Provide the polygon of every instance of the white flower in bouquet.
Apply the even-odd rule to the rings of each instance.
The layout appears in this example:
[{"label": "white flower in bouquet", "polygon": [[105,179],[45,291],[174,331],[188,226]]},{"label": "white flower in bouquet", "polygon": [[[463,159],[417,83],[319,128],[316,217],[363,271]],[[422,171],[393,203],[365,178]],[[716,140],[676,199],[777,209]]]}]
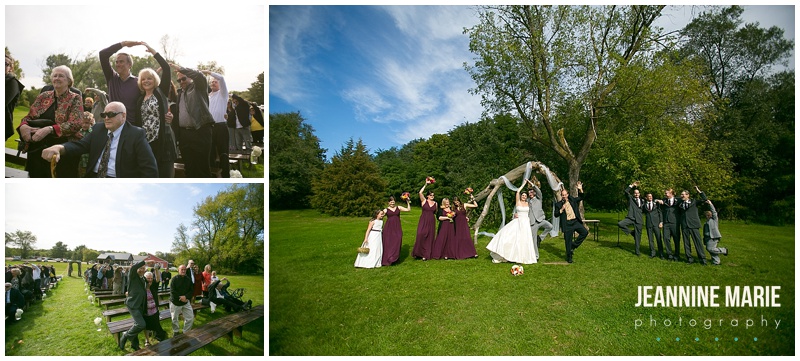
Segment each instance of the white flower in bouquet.
[{"label": "white flower in bouquet", "polygon": [[88,297],[89,302],[92,303],[93,301],[93,297],[94,296],[90,295]]},{"label": "white flower in bouquet", "polygon": [[16,320],[20,320],[22,315],[24,311],[21,309],[17,309],[16,313],[15,314],[15,318]]},{"label": "white flower in bouquet", "polygon": [[45,294],[42,295],[42,300],[46,299],[47,295]]},{"label": "white flower in bouquet", "polygon": [[[94,319],[94,322],[96,326],[100,327],[102,323],[102,319],[99,317],[98,317]],[[98,328],[97,331],[101,331],[101,328]]]},{"label": "white flower in bouquet", "polygon": [[230,178],[243,178],[241,172],[237,170],[230,170]]},{"label": "white flower in bouquet", "polygon": [[262,150],[261,148],[257,146],[253,146],[252,149],[251,154],[251,158],[256,158],[262,155]]}]

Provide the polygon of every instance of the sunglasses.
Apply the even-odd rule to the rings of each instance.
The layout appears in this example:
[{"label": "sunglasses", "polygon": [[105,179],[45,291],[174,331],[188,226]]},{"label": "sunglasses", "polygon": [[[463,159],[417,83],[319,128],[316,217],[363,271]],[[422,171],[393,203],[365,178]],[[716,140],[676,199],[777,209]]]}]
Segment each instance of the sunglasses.
[{"label": "sunglasses", "polygon": [[186,81],[187,79],[187,77],[182,77],[177,79],[179,83],[182,82]]},{"label": "sunglasses", "polygon": [[112,118],[117,116],[118,115],[124,113],[122,112],[105,112],[100,114],[100,116],[104,118]]}]

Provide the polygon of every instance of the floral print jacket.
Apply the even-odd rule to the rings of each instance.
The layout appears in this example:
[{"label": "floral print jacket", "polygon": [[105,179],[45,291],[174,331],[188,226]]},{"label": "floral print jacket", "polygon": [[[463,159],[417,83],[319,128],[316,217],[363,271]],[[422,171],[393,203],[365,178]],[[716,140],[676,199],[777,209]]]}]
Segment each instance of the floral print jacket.
[{"label": "floral print jacket", "polygon": [[[80,133],[83,114],[83,108],[81,96],[68,90],[65,94],[59,97],[57,107],[55,110],[55,123],[54,128],[56,137],[68,137],[68,140],[78,140],[82,138],[82,134]],[[20,125],[25,125],[29,120],[38,119],[55,101],[55,91],[46,91],[38,95],[31,107],[28,115],[23,118]]]}]

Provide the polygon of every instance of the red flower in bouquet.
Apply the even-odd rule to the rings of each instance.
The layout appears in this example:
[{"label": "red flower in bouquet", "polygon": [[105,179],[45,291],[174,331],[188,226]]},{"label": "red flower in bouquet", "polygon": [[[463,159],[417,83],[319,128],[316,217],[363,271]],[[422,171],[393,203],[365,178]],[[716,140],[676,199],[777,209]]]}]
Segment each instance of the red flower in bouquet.
[{"label": "red flower in bouquet", "polygon": [[429,176],[426,178],[426,182],[430,183],[432,184],[436,182],[434,177]]},{"label": "red flower in bouquet", "polygon": [[470,187],[469,187],[464,190],[464,194],[471,195],[473,193],[473,189]]},{"label": "red flower in bouquet", "polygon": [[410,193],[408,192],[403,192],[400,198],[403,200],[409,200],[410,198]]},{"label": "red flower in bouquet", "polygon": [[447,212],[446,211],[446,216],[448,217],[450,222],[453,222],[453,219],[455,216],[456,215],[455,212],[451,211]]}]

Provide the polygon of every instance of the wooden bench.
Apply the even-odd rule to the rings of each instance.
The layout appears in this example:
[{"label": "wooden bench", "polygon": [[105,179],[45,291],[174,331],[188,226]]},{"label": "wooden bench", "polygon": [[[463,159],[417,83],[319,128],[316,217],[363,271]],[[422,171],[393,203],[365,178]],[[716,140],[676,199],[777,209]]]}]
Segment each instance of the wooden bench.
[{"label": "wooden bench", "polygon": [[29,178],[29,175],[27,171],[14,168],[10,167],[5,167],[5,178]]},{"label": "wooden bench", "polygon": [[[110,332],[114,337],[117,345],[119,343],[120,333],[124,332],[128,330],[133,326],[134,322],[132,318],[127,318],[119,321],[107,322],[107,326]],[[159,321],[171,318],[170,310],[168,308],[159,312]],[[194,303],[191,305],[196,318],[197,309],[198,310],[210,307],[203,305],[200,303]]]},{"label": "wooden bench", "polygon": [[[124,295],[114,295],[110,296],[98,296],[94,298],[98,301],[100,306],[104,306],[107,311],[111,306],[121,305],[124,304],[126,296]],[[159,292],[158,297],[169,296],[169,292]],[[97,297],[104,297],[104,300],[98,300]]]},{"label": "wooden bench", "polygon": [[17,155],[18,150],[9,148],[5,148],[5,161],[16,165],[25,166],[27,162],[27,153],[21,153]]},{"label": "wooden bench", "polygon": [[241,333],[244,326],[251,322],[264,317],[264,306],[260,305],[248,310],[230,314],[207,323],[199,327],[194,328],[184,333],[150,346],[128,354],[128,356],[185,356],[210,343],[223,336],[227,336],[232,343],[234,334],[241,337]]},{"label": "wooden bench", "polygon": [[[128,314],[130,314],[128,307],[121,307],[117,308],[103,311],[102,315],[105,317],[106,323],[111,322],[111,318],[117,316]],[[167,299],[159,301],[158,307],[160,308],[164,306],[168,306],[170,300]]]}]

